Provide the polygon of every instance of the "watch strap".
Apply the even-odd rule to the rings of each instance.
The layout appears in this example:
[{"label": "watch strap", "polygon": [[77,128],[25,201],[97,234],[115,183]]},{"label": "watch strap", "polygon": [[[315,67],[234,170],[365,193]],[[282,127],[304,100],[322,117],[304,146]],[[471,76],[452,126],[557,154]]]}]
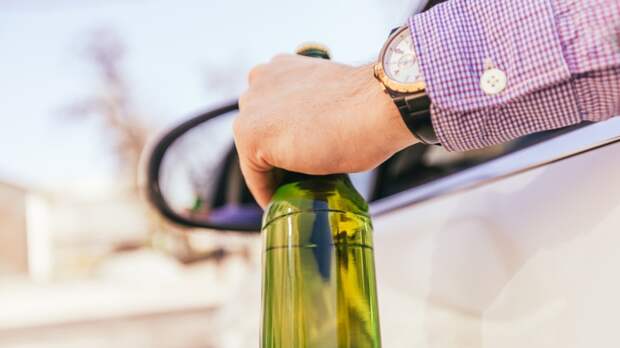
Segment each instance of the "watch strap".
[{"label": "watch strap", "polygon": [[439,145],[440,143],[432,124],[430,109],[431,102],[427,94],[423,92],[418,94],[403,95],[391,93],[393,99],[402,116],[403,120],[408,128],[419,141],[425,144],[434,145]]}]

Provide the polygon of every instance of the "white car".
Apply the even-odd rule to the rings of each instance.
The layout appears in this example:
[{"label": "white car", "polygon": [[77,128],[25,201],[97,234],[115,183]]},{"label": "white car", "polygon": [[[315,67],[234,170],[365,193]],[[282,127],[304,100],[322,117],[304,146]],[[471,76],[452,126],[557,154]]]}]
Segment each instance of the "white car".
[{"label": "white car", "polygon": [[620,335],[616,326],[620,305],[620,192],[620,118],[606,122],[582,128],[453,175],[404,192],[375,204],[374,211],[381,214],[375,218],[375,249],[384,340],[407,334],[406,340],[417,344],[389,345],[403,347],[620,347]]}]

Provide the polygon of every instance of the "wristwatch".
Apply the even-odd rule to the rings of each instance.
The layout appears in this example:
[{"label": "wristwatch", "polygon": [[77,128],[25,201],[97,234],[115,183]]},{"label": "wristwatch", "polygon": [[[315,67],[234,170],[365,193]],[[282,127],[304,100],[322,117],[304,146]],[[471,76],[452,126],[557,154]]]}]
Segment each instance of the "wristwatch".
[{"label": "wristwatch", "polygon": [[374,67],[374,75],[382,84],[385,90],[391,97],[399,110],[404,121],[408,128],[419,141],[426,144],[438,145],[439,141],[432,125],[430,110],[431,103],[425,91],[425,85],[423,76],[408,26],[406,25],[393,30],[381,51],[377,62]]}]

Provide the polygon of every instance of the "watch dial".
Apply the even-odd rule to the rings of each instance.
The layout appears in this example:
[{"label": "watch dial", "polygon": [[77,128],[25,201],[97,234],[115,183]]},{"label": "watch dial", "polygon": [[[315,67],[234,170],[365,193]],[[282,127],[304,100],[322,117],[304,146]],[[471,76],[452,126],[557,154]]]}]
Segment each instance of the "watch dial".
[{"label": "watch dial", "polygon": [[389,78],[397,82],[404,83],[414,83],[423,80],[411,38],[409,29],[404,30],[391,41],[385,52],[383,60],[384,71]]}]

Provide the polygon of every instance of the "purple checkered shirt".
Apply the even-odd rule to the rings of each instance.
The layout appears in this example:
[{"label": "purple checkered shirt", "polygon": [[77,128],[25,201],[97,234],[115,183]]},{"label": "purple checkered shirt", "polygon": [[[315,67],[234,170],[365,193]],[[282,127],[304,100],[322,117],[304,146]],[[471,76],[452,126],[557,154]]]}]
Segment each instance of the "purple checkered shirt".
[{"label": "purple checkered shirt", "polygon": [[[409,22],[415,46],[432,104],[431,110],[433,126],[443,146],[449,150],[469,150],[503,142],[530,133],[562,127],[586,121],[601,121],[620,114],[620,0],[450,0],[424,13],[412,16]],[[507,74],[506,88],[498,94],[488,95],[482,90],[480,80],[485,68],[485,61]]]}]

